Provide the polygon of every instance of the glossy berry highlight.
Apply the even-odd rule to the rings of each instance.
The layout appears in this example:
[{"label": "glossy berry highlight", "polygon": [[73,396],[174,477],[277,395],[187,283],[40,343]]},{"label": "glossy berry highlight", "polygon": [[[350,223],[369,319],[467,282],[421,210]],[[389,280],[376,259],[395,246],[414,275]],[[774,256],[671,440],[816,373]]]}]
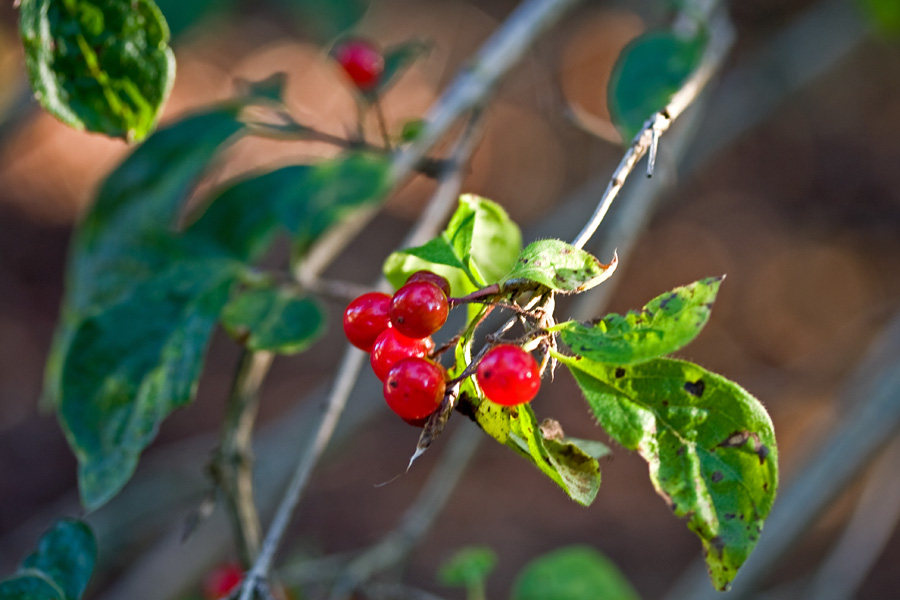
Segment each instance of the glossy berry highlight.
[{"label": "glossy berry highlight", "polygon": [[477,367],[476,374],[477,382],[488,399],[498,404],[512,406],[529,402],[535,397],[540,387],[539,366],[530,353],[515,345],[505,344],[494,347],[488,351]]},{"label": "glossy berry highlight", "polygon": [[392,367],[401,360],[414,357],[425,358],[434,348],[434,343],[431,338],[415,339],[405,336],[393,328],[389,328],[380,334],[373,345],[370,358],[370,363],[376,375],[380,380],[384,381]]},{"label": "glossy berry highlight", "polygon": [[423,358],[408,358],[400,361],[391,368],[384,382],[383,393],[388,406],[399,416],[411,424],[418,425],[438,408],[445,394],[445,374],[442,366]]},{"label": "glossy berry highlight", "polygon": [[425,270],[421,270],[410,275],[406,282],[407,284],[419,281],[426,281],[436,284],[443,292],[449,299],[451,292],[450,282],[444,277],[433,272]]},{"label": "glossy berry highlight", "polygon": [[446,294],[435,284],[428,281],[415,281],[402,286],[392,297],[389,310],[391,324],[398,332],[410,338],[421,339],[431,335],[440,329],[446,321],[449,313],[449,306]]},{"label": "glossy berry highlight", "polygon": [[368,91],[376,87],[380,80],[384,69],[384,59],[382,53],[372,44],[362,39],[349,39],[338,44],[332,51],[332,55],[346,73],[357,88],[362,91]]},{"label": "glossy berry highlight", "polygon": [[349,304],[344,313],[343,324],[345,334],[350,343],[363,350],[369,352],[378,336],[390,326],[389,309],[391,301],[391,296],[378,292],[371,292],[358,297]]}]

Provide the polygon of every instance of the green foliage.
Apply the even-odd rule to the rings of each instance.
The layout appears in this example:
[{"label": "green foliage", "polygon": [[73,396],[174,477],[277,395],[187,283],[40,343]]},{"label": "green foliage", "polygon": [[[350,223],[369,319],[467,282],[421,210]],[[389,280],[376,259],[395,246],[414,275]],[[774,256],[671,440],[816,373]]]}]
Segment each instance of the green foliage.
[{"label": "green foliage", "polygon": [[97,553],[96,544],[91,530],[82,521],[68,520],[60,520],[40,539],[34,552],[25,559],[16,575],[0,582],[0,600],[80,600],[93,571]]},{"label": "green foliage", "polygon": [[180,0],[156,0],[157,5],[164,15],[170,31],[173,38],[177,38],[180,34],[190,29],[205,19],[214,16],[220,18],[224,15],[233,13],[236,0],[192,0],[188,2]]},{"label": "green foliage", "polygon": [[354,27],[364,15],[369,5],[369,0],[270,0],[275,4],[281,5],[293,15],[306,34],[321,42],[329,41],[341,34]]},{"label": "green foliage", "polygon": [[519,574],[514,582],[511,596],[512,600],[638,600],[639,596],[616,566],[601,553],[587,546],[573,546],[555,550],[530,562]]},{"label": "green foliage", "polygon": [[900,4],[895,0],[857,0],[864,14],[875,27],[878,30],[884,34],[895,37],[900,35]]},{"label": "green foliage", "polygon": [[651,31],[638,37],[623,50],[613,70],[608,89],[610,113],[625,140],[631,140],[640,130],[647,119],[658,111],[662,110],[698,65],[701,60],[706,40],[705,35],[685,39],[669,31]]},{"label": "green foliage", "polygon": [[22,0],[20,7],[20,31],[25,49],[26,68],[36,97],[47,111],[70,126],[135,141],[143,139],[153,128],[173,83],[175,70],[174,54],[168,45],[169,30],[163,15],[152,0]]},{"label": "green foliage", "polygon": [[753,548],[774,500],[778,481],[777,448],[772,424],[766,411],[758,401],[735,383],[687,362],[661,358],[629,366],[601,363],[584,358],[556,356],[570,369],[600,425],[620,444],[639,453],[649,464],[651,481],[656,489],[670,504],[675,514],[689,519],[688,525],[703,541],[711,578],[716,588],[724,591]]},{"label": "green foliage", "polygon": [[438,579],[442,585],[450,587],[463,587],[469,590],[469,597],[477,596],[480,592],[483,598],[483,589],[486,580],[497,564],[497,555],[491,548],[484,546],[469,546],[461,549],[441,565],[438,572]]},{"label": "green foliage", "polygon": [[236,295],[222,310],[222,324],[228,333],[251,350],[262,350],[288,354],[304,351],[324,333],[325,315],[318,301],[292,290],[276,287],[266,287],[246,290]]},{"label": "green foliage", "polygon": [[501,290],[509,290],[539,286],[563,294],[580,292],[592,288],[606,280],[614,272],[617,262],[615,258],[607,265],[602,264],[598,259],[586,252],[559,240],[546,239],[534,242],[524,249],[518,257],[511,271],[506,273],[501,284]]},{"label": "green foliage", "polygon": [[722,278],[705,279],[686,286],[676,288],[652,300],[639,311],[629,311],[626,315],[610,314],[591,324],[584,324],[572,321],[557,325],[553,330],[559,331],[562,339],[576,354],[595,361],[625,365],[637,363],[674,352],[693,340],[707,322]]},{"label": "green foliage", "polygon": [[437,237],[422,246],[401,250],[390,255],[384,264],[384,273],[389,282],[396,287],[402,285],[411,274],[422,269],[429,269],[446,277],[451,285],[451,294],[459,296],[472,291],[485,284],[498,281],[512,267],[521,247],[521,234],[517,225],[510,220],[504,209],[492,201],[473,195],[465,195],[460,198],[460,204],[445,230]]},{"label": "green foliage", "polygon": [[384,68],[377,85],[371,90],[367,90],[366,94],[372,98],[376,98],[384,93],[414,61],[426,54],[430,49],[430,45],[420,40],[403,42],[387,48],[383,51]]},{"label": "green foliage", "polygon": [[244,129],[237,117],[243,102],[195,116],[154,134],[110,176],[73,239],[63,316],[47,368],[47,396],[57,407],[60,421],[79,462],[79,483],[83,504],[93,510],[112,498],[131,477],[143,449],[152,441],[162,421],[174,410],[193,400],[209,339],[225,308],[226,325],[252,348],[297,353],[319,337],[323,319],[319,307],[311,301],[274,288],[244,292],[228,303],[237,282],[259,280],[248,264],[264,255],[277,233],[284,230],[292,240],[298,257],[324,232],[358,206],[378,199],[385,188],[387,166],[384,159],[352,156],[312,166],[291,167],[239,183],[225,191],[185,233],[173,229],[186,197],[220,147]]}]

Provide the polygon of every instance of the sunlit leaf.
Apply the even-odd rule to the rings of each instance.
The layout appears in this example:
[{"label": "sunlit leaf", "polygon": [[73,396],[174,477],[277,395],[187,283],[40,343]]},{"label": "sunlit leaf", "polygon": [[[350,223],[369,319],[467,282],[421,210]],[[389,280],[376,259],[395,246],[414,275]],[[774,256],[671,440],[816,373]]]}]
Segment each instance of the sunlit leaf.
[{"label": "sunlit leaf", "polygon": [[614,272],[617,265],[616,257],[608,264],[604,264],[590,254],[560,240],[546,239],[533,242],[523,250],[516,259],[512,270],[505,274],[501,283],[501,290],[530,289],[541,286],[547,289],[564,294],[580,292],[592,288],[606,280]]},{"label": "sunlit leaf", "polygon": [[20,6],[20,32],[24,43],[26,67],[36,97],[47,111],[68,125],[134,141],[143,139],[154,127],[174,80],[176,58],[168,45],[169,30],[163,15],[152,0],[22,0]]},{"label": "sunlit leaf", "polygon": [[771,420],[760,402],[736,384],[689,362],[661,358],[629,366],[610,365],[583,358],[558,355],[559,360],[570,369],[596,418],[613,439],[629,449],[636,450],[649,464],[651,481],[659,494],[669,503],[676,515],[688,518],[688,527],[702,539],[712,582],[717,589],[725,589],[755,546],[774,499],[778,482],[777,448]]},{"label": "sunlit leaf", "polygon": [[587,324],[572,321],[559,324],[552,330],[559,331],[562,339],[575,354],[596,361],[623,365],[641,362],[674,352],[693,340],[707,322],[722,278],[705,279],[686,286],[676,288],[652,300],[639,311],[629,311],[626,315],[610,314],[595,322]]},{"label": "sunlit leaf", "polygon": [[287,354],[304,351],[324,333],[324,312],[318,301],[309,297],[300,295],[288,289],[276,287],[265,287],[243,291],[230,300],[222,312],[222,324],[229,334],[251,350],[261,350]]}]

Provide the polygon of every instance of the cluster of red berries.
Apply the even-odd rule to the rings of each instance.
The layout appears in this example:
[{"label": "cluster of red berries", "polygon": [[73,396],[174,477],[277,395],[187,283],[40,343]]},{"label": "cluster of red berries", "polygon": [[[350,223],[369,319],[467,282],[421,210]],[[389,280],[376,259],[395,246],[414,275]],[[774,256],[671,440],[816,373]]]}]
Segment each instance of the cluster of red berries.
[{"label": "cluster of red berries", "polygon": [[358,89],[364,93],[375,88],[381,79],[385,64],[384,58],[379,49],[372,44],[364,40],[355,38],[345,40],[334,47],[332,55]]},{"label": "cluster of red berries", "polygon": [[[449,311],[449,281],[430,271],[419,271],[410,276],[406,283],[392,296],[378,292],[364,294],[352,301],[345,311],[343,321],[345,334],[353,345],[370,353],[370,363],[376,375],[384,382],[383,393],[389,407],[410,424],[421,426],[440,404],[446,391],[446,373],[442,366],[430,358],[434,343],[431,337],[446,322]],[[540,385],[539,369],[533,357],[518,346],[504,344],[492,348],[480,362],[476,374],[478,382],[487,397],[495,402],[510,406],[530,401],[536,394]]]}]

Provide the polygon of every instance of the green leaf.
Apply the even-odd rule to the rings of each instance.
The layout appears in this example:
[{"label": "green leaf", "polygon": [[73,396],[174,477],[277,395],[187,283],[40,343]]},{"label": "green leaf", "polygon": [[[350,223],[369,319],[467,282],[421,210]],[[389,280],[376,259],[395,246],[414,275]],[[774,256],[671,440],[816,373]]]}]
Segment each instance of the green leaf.
[{"label": "green leaf", "polygon": [[623,365],[633,364],[675,352],[695,338],[708,320],[722,277],[704,279],[689,285],[676,288],[650,301],[639,311],[630,311],[626,315],[610,314],[592,324],[584,324],[572,321],[557,325],[552,330],[560,332],[562,340],[572,349],[573,353],[595,361]]},{"label": "green leaf", "polygon": [[594,287],[608,278],[615,270],[617,263],[616,257],[606,266],[590,254],[560,240],[552,239],[534,241],[519,254],[511,271],[505,274],[501,283],[501,291],[534,288],[535,284],[563,294],[580,292]]},{"label": "green leaf", "polygon": [[288,289],[275,287],[244,290],[231,300],[222,311],[222,323],[227,332],[251,350],[257,351],[261,350],[287,354],[304,351],[324,333],[324,312],[318,302]]},{"label": "green leaf", "polygon": [[626,140],[630,141],[641,129],[645,121],[655,113],[663,109],[700,63],[706,41],[705,35],[685,39],[669,31],[651,31],[640,36],[623,49],[610,77],[608,99],[611,116]]},{"label": "green leaf", "polygon": [[356,154],[313,165],[297,165],[287,167],[234,183],[219,193],[206,210],[186,231],[189,237],[217,247],[238,260],[257,261],[268,249],[275,236],[282,230],[292,238],[296,254],[301,254],[328,229],[360,207],[379,201],[387,190],[388,162],[382,157]]},{"label": "green leaf", "polygon": [[511,221],[503,208],[490,200],[469,194],[460,197],[459,206],[441,235],[422,246],[402,250],[389,256],[384,267],[385,276],[396,287],[402,285],[411,274],[418,270],[428,269],[447,277],[451,284],[451,294],[459,296],[470,292],[486,284],[498,281],[512,266],[521,247],[521,233],[517,225]]},{"label": "green leaf", "polygon": [[173,38],[178,38],[181,34],[212,17],[221,18],[231,18],[234,8],[235,0],[193,0],[186,2],[179,0],[156,0],[156,4],[164,15],[167,22]]},{"label": "green leaf", "polygon": [[75,233],[70,251],[65,293],[60,320],[46,368],[44,392],[44,404],[57,405],[60,394],[60,378],[68,347],[77,323],[91,313],[117,302],[130,293],[135,283],[152,277],[172,260],[173,244],[171,232],[180,207],[222,144],[242,130],[242,125],[237,119],[238,107],[232,106],[194,115],[157,132],[131,154],[105,181],[95,202]]},{"label": "green leaf", "polygon": [[154,438],[162,420],[174,410],[192,400],[202,367],[205,350],[233,282],[240,272],[240,265],[225,259],[183,259],[173,261],[155,277],[135,284],[132,292],[118,302],[80,321],[74,331],[62,372],[59,418],[79,463],[79,485],[83,503],[88,510],[94,510],[112,498],[131,477],[141,452]]},{"label": "green leaf", "polygon": [[40,572],[55,583],[62,592],[65,600],[78,600],[83,594],[94,568],[97,552],[96,542],[90,528],[81,521],[64,519],[57,522],[39,541],[36,550],[22,563],[22,570],[32,570]]},{"label": "green leaf", "polygon": [[25,50],[26,69],[37,99],[47,111],[70,126],[135,141],[143,139],[154,127],[174,80],[175,58],[169,44],[169,30],[163,15],[152,0],[22,0],[20,7],[20,31]]},{"label": "green leaf", "polygon": [[495,568],[497,561],[497,555],[491,548],[484,546],[470,546],[461,549],[441,565],[438,572],[438,579],[442,585],[450,587],[462,587],[469,588],[483,585],[486,579]]},{"label": "green leaf", "polygon": [[863,12],[868,19],[878,30],[884,34],[895,37],[900,34],[900,4],[894,0],[857,0]]},{"label": "green leaf", "polygon": [[630,366],[618,366],[554,354],[572,372],[596,418],[613,439],[627,448],[637,451],[650,465],[650,478],[658,493],[666,499],[677,516],[688,517],[688,527],[702,539],[711,579],[717,589],[725,590],[754,547],[773,502],[778,482],[777,446],[771,421],[761,403],[736,384],[689,362],[661,358]]},{"label": "green leaf", "polygon": [[638,600],[639,596],[614,563],[598,551],[586,546],[572,546],[555,550],[532,561],[519,573],[512,587],[512,600]]},{"label": "green leaf", "polygon": [[69,600],[59,588],[49,579],[39,572],[23,572],[0,582],[0,600]]},{"label": "green leaf", "polygon": [[[592,503],[599,489],[601,478],[598,458],[609,451],[601,444],[577,443],[564,437],[545,438],[529,403],[514,407],[502,406],[482,398],[473,411],[473,418],[487,434],[528,460],[562,488],[573,500],[587,507]],[[467,389],[470,395],[475,385],[473,381]],[[597,453],[592,456],[585,449]]]},{"label": "green leaf", "polygon": [[411,40],[386,48],[382,53],[384,60],[384,68],[377,85],[374,89],[366,91],[366,95],[372,98],[376,98],[383,94],[413,62],[426,54],[431,49],[431,45],[420,40]]}]

